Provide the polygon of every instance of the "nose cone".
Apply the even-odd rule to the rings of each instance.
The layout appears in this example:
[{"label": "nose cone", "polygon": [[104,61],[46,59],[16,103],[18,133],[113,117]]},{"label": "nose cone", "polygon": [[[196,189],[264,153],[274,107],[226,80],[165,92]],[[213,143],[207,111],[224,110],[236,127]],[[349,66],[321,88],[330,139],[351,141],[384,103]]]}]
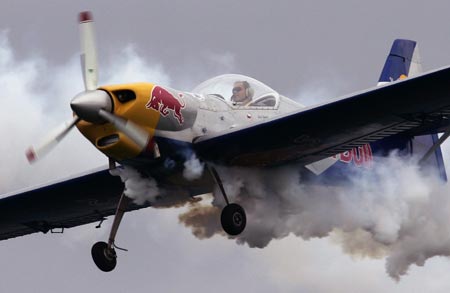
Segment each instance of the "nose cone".
[{"label": "nose cone", "polygon": [[83,120],[96,124],[105,123],[106,121],[99,115],[99,111],[102,110],[109,112],[112,112],[112,102],[111,98],[107,92],[100,90],[95,90],[93,91],[89,91],[83,92],[79,94],[73,98],[70,104],[73,111],[77,116]]}]

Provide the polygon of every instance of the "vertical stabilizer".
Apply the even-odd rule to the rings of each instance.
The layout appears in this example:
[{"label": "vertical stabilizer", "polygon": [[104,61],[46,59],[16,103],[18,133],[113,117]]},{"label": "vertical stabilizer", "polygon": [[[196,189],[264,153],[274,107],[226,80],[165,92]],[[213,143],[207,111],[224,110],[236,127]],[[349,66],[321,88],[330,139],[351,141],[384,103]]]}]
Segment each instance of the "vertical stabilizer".
[{"label": "vertical stabilizer", "polygon": [[[387,58],[379,80],[378,85],[382,85],[390,82],[409,77],[415,76],[422,73],[422,67],[418,47],[416,41],[402,39],[396,39],[393,43],[391,50]],[[438,141],[438,134],[432,134],[430,135],[426,135],[408,138],[400,136],[389,138],[381,143],[387,147],[395,140],[407,140],[404,145],[411,145],[410,153],[420,158],[429,150],[434,143]],[[447,180],[445,168],[440,147],[435,150],[434,155],[430,156],[425,162],[426,166],[436,171],[442,179]]]},{"label": "vertical stabilizer", "polygon": [[412,76],[416,76],[422,72],[422,67],[418,47],[415,41],[400,39],[396,39],[393,43],[391,50],[388,56],[381,74],[378,85],[386,84],[387,83]]}]

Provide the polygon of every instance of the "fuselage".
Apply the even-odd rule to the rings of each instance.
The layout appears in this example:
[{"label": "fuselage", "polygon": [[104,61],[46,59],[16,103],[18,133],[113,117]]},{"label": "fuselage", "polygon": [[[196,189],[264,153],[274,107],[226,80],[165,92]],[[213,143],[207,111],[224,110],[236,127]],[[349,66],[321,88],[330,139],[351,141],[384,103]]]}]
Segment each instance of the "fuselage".
[{"label": "fuselage", "polygon": [[[174,90],[168,87],[149,83],[138,83],[107,86],[103,86],[98,89],[107,92],[111,99],[114,114],[137,125],[149,134],[149,140],[144,147],[140,146],[110,123],[91,123],[84,120],[77,124],[78,129],[94,146],[108,157],[124,165],[131,165],[146,174],[160,180],[160,184],[168,183],[195,189],[195,186],[210,188],[213,182],[208,172],[203,172],[204,176],[195,180],[187,180],[183,176],[184,163],[194,154],[193,145],[196,139],[205,135],[213,135],[254,124],[300,109],[302,105],[277,93],[269,87],[254,79],[238,75],[224,75],[212,79],[203,83],[190,92]],[[254,90],[251,103],[245,105],[233,102],[229,99],[232,93],[232,87],[227,86],[235,81],[244,79],[250,83]],[[218,89],[218,84],[223,87]]]},{"label": "fuselage", "polygon": [[[209,173],[205,171],[202,176],[194,179],[183,176],[186,161],[195,158],[201,161],[204,158],[196,158],[194,145],[197,139],[204,136],[217,136],[231,131],[263,122],[303,108],[301,104],[279,94],[269,87],[258,81],[248,77],[239,75],[223,75],[204,82],[190,92],[175,90],[168,87],[149,83],[138,83],[108,86],[103,86],[98,89],[108,93],[112,103],[112,112],[126,121],[136,125],[148,134],[148,139],[145,144],[140,145],[109,123],[91,123],[84,120],[77,124],[78,129],[98,149],[108,157],[124,165],[130,165],[143,173],[156,179],[161,186],[178,186],[190,195],[201,194],[212,190],[214,182]],[[299,166],[314,181],[319,176],[338,181],[345,177],[349,168],[370,168],[375,154],[387,155],[392,149],[410,149],[411,138],[395,136],[386,140],[362,146],[306,166]],[[252,86],[252,101],[245,104],[233,102],[232,97],[233,84],[244,80]]]},{"label": "fuselage", "polygon": [[[215,93],[213,89],[200,89],[200,92],[188,92],[175,90],[171,88],[150,83],[139,83],[105,86],[98,89],[107,92],[111,99],[114,114],[136,124],[150,134],[150,139],[145,147],[141,148],[124,134],[116,129],[111,123],[93,123],[82,121],[76,125],[81,132],[93,145],[107,156],[121,163],[143,160],[145,163],[167,152],[159,146],[155,147],[158,141],[173,140],[175,144],[192,144],[196,138],[206,135],[217,134],[226,131],[257,123],[300,109],[302,105],[283,96],[259,82],[252,79],[254,86],[258,88],[262,88],[250,104],[244,105],[234,103],[219,93]],[[251,78],[232,75],[226,75],[225,80],[232,78]]]}]

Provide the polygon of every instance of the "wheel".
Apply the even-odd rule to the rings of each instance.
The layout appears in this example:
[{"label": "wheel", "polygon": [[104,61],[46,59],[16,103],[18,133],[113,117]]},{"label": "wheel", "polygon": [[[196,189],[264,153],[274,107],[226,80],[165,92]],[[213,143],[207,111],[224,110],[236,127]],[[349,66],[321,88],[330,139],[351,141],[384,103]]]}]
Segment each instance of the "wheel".
[{"label": "wheel", "polygon": [[233,236],[238,235],[245,229],[246,223],[246,215],[244,209],[238,204],[233,203],[228,205],[222,210],[221,217],[221,221],[222,227],[226,233]]},{"label": "wheel", "polygon": [[116,254],[114,249],[108,249],[108,244],[105,242],[98,242],[93,245],[93,246],[91,250],[92,257],[94,262],[100,270],[104,271],[105,272],[109,272],[113,270],[116,266],[117,263],[117,259]]}]

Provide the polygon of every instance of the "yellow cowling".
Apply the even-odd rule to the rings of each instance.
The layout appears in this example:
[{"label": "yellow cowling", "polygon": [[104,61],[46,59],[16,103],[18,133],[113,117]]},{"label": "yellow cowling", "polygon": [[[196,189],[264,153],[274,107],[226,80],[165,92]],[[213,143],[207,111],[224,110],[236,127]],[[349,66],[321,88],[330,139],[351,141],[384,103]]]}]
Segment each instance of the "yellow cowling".
[{"label": "yellow cowling", "polygon": [[[143,129],[149,132],[151,139],[153,136],[160,117],[160,113],[156,111],[150,111],[145,107],[150,98],[154,84],[150,83],[133,83],[131,84],[114,85],[101,87],[98,89],[107,91],[111,97],[113,102],[113,113],[117,116],[132,121]],[[85,121],[81,121],[76,125],[80,132],[97,148],[107,156],[119,161],[134,158],[143,152],[144,150],[122,133],[115,128],[111,123],[99,124],[93,124]],[[118,95],[125,90],[130,90],[134,93],[136,98],[126,101],[120,101]]]}]

